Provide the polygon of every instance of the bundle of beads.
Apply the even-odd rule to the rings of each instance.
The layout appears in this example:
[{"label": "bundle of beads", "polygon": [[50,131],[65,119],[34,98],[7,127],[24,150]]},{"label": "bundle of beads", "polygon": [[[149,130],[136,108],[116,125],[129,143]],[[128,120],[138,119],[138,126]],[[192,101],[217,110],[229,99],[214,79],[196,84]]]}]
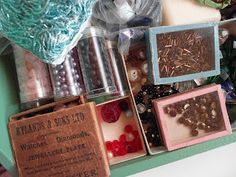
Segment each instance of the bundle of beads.
[{"label": "bundle of beads", "polygon": [[221,112],[219,100],[215,99],[217,98],[216,93],[208,93],[208,94],[179,102],[166,106],[164,109],[165,114],[171,117],[172,118],[177,118],[179,123],[184,125],[190,129],[190,132],[192,136],[198,136],[199,133],[202,129],[204,132],[208,132],[217,131],[221,130],[224,123],[222,119],[221,120],[222,114],[222,112]]},{"label": "bundle of beads", "polygon": [[119,140],[107,141],[106,142],[106,147],[108,152],[108,156],[109,158],[126,155],[128,153],[132,153],[142,150],[142,144],[139,133],[136,129],[135,131],[131,125],[126,125],[124,129],[125,134],[120,135]]},{"label": "bundle of beads", "polygon": [[138,112],[144,128],[145,134],[147,138],[150,147],[154,147],[162,145],[161,144],[161,140],[155,117],[155,113],[153,109],[152,100],[174,94],[178,92],[174,87],[168,85],[164,85],[156,86],[152,84],[148,84],[143,86],[140,92],[135,96],[135,102],[137,106]]}]

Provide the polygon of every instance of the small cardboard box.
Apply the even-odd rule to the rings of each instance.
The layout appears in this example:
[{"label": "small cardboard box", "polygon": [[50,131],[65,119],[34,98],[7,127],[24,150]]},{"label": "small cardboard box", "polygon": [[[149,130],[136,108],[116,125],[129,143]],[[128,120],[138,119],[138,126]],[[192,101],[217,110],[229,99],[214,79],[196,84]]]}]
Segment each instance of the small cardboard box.
[{"label": "small cardboard box", "polygon": [[123,162],[141,157],[146,155],[146,149],[141,130],[139,124],[138,116],[135,107],[133,99],[130,95],[125,96],[105,102],[97,105],[97,112],[99,121],[101,125],[103,134],[105,141],[110,165],[118,164]]},{"label": "small cardboard box", "polygon": [[[27,111],[16,115],[12,117],[9,123],[9,129],[14,153],[20,177],[39,177],[46,176],[57,177],[98,176],[107,177],[110,175],[109,170],[109,165],[99,124],[96,112],[96,107],[94,103],[88,103],[80,105],[76,105],[51,112],[47,110],[53,110],[56,106],[66,104],[65,100],[60,102],[51,104]],[[35,114],[44,112],[45,110],[47,112],[44,114],[35,115]]]},{"label": "small cardboard box", "polygon": [[198,24],[178,26],[170,26],[156,27],[150,28],[147,34],[146,38],[148,46],[148,50],[149,78],[154,84],[166,84],[176,82],[180,82],[194,79],[199,78],[212,76],[220,74],[219,44],[218,33],[218,25],[215,23],[208,23],[206,24]]},{"label": "small cardboard box", "polygon": [[213,22],[217,22],[221,20],[221,17],[220,10],[206,6],[201,5],[198,1],[194,0],[162,0],[163,10],[163,17],[162,24],[163,26],[176,25],[181,25],[197,23]]},{"label": "small cardboard box", "polygon": [[154,106],[156,111],[163,139],[166,147],[169,151],[193,145],[199,143],[207,141],[227,135],[231,134],[232,131],[227,112],[223,93],[219,85],[211,85],[201,88],[195,89],[186,93],[182,93],[171,96],[161,99],[153,101]]}]

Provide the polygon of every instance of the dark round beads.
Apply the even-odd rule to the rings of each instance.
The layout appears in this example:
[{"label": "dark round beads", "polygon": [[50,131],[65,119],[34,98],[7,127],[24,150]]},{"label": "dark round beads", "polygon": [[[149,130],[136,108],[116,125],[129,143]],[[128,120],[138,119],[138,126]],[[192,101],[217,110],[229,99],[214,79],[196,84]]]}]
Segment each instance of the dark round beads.
[{"label": "dark round beads", "polygon": [[169,112],[169,115],[172,117],[176,117],[177,114],[176,111],[172,110]]},{"label": "dark round beads", "polygon": [[129,105],[127,101],[120,101],[119,104],[119,106],[122,112],[123,111],[124,112],[129,110]]},{"label": "dark round beads", "polygon": [[[146,84],[141,87],[141,91],[137,93],[135,97],[135,103],[136,103],[139,115],[144,128],[147,139],[150,147],[154,147],[162,145],[161,144],[161,140],[159,132],[157,126],[155,115],[152,111],[153,107],[152,102],[152,100],[156,99],[172,94],[177,93],[176,89],[173,87],[169,85],[158,85]],[[175,115],[178,113],[173,113],[173,117]]]},{"label": "dark round beads", "polygon": [[222,114],[219,110],[220,110],[220,106],[215,97],[214,93],[209,94],[186,100],[173,104],[167,106],[163,108],[164,113],[168,115],[171,119],[172,118],[178,117],[178,123],[187,126],[190,130],[190,134],[193,136],[198,136],[199,132],[199,130],[203,130],[206,132],[214,131],[218,130],[222,128],[223,124],[221,119],[219,119],[219,115]]},{"label": "dark round beads", "polygon": [[145,112],[146,110],[146,106],[144,104],[140,103],[138,104],[137,105],[137,109],[139,114],[141,114]]},{"label": "dark round beads", "polygon": [[149,126],[151,127],[147,128],[147,130],[145,134],[149,143],[149,145],[154,146],[160,146],[161,144],[161,140],[158,130],[156,126]]},{"label": "dark round beads", "polygon": [[199,132],[195,129],[194,129],[192,130],[191,131],[191,135],[194,136],[198,136]]}]

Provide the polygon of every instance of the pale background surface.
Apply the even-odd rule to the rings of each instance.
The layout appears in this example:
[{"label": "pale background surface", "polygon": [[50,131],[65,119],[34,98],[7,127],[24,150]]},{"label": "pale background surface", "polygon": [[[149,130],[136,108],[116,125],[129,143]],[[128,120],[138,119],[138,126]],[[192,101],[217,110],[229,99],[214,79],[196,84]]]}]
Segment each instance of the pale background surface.
[{"label": "pale background surface", "polygon": [[228,145],[227,145],[207,152],[199,154],[183,160],[172,163],[156,168],[140,173],[130,176],[131,177],[236,177],[236,143]]}]

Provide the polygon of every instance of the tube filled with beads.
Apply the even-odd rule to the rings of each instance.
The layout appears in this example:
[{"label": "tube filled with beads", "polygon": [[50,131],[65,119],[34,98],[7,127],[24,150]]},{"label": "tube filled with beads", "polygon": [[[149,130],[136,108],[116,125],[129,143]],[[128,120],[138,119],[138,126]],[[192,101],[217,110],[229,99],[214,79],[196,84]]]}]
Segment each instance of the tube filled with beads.
[{"label": "tube filled with beads", "polygon": [[13,47],[15,58],[15,62],[18,81],[19,85],[20,93],[21,108],[24,110],[26,109],[30,109],[47,103],[51,101],[53,97],[53,93],[49,75],[48,67],[47,64],[46,64],[42,62],[36,57],[29,52],[20,47],[16,45],[13,45]]},{"label": "tube filled with beads", "polygon": [[127,94],[128,90],[127,80],[126,80],[124,64],[123,65],[123,60],[118,50],[117,45],[115,41],[107,41],[107,45],[109,57],[111,62],[112,68],[113,73],[115,78],[115,82],[117,89],[117,95],[121,96],[125,96]]},{"label": "tube filled with beads", "polygon": [[111,64],[109,58],[108,52],[106,49],[106,42],[103,30],[98,28],[90,27],[85,30],[81,39],[78,43],[77,47],[79,55],[79,59],[81,67],[88,99],[89,99],[101,96],[113,94],[117,91],[112,70]]},{"label": "tube filled with beads", "polygon": [[74,47],[67,55],[65,60],[62,64],[58,65],[50,65],[49,69],[53,86],[55,99],[58,99],[71,96],[77,96],[81,95],[85,93],[85,90],[79,62],[77,50]]}]

